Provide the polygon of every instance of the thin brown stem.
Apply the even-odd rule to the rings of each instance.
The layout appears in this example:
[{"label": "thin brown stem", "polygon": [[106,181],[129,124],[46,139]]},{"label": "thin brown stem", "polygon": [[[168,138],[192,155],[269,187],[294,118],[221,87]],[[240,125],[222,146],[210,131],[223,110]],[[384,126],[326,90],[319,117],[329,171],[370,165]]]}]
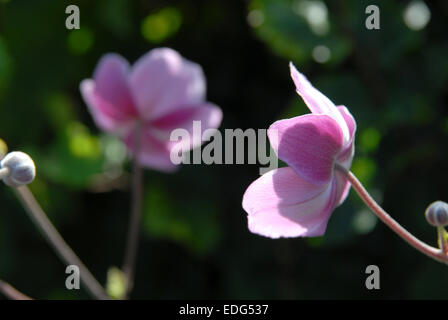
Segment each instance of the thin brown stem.
[{"label": "thin brown stem", "polygon": [[33,300],[33,299],[19,291],[12,286],[6,282],[0,279],[0,292],[4,294],[8,299],[13,300]]},{"label": "thin brown stem", "polygon": [[94,297],[101,300],[106,300],[110,299],[103,288],[65,241],[50,221],[45,213],[40,206],[27,186],[22,186],[13,189],[29,215],[31,219],[39,229],[48,242],[53,248],[60,258],[68,265],[76,265],[80,270],[80,279],[87,289],[90,294]]},{"label": "thin brown stem", "polygon": [[369,194],[354,174],[340,165],[336,165],[336,169],[345,176],[355,190],[368,207],[376,214],[381,221],[382,221],[405,241],[413,247],[422,253],[440,262],[448,264],[448,256],[441,250],[428,245],[418,239],[404,228],[397,222],[385,211],[376,202]]},{"label": "thin brown stem", "polygon": [[128,298],[132,290],[134,285],[135,269],[138,247],[139,231],[140,227],[142,206],[143,186],[143,174],[141,166],[139,162],[139,157],[141,145],[141,127],[139,124],[135,130],[134,145],[134,149],[132,185],[131,213],[130,217],[125,256],[122,269],[126,280],[126,285],[125,298]]}]

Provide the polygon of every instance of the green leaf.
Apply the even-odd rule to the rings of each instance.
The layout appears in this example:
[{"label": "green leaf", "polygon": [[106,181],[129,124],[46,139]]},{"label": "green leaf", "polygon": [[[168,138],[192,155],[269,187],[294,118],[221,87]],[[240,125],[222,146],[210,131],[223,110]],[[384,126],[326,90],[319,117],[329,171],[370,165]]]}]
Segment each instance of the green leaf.
[{"label": "green leaf", "polygon": [[5,42],[1,36],[0,37],[0,97],[1,99],[3,93],[7,88],[10,79],[12,75],[13,69],[13,62],[12,58],[9,53]]},{"label": "green leaf", "polygon": [[220,237],[220,231],[217,219],[217,209],[212,202],[207,202],[202,199],[187,199],[174,201],[174,198],[160,185],[152,183],[145,196],[143,216],[143,226],[146,233],[156,238],[172,240],[190,249],[197,254],[205,254],[211,251],[217,243]]},{"label": "green leaf", "polygon": [[[257,35],[270,46],[271,49],[278,55],[293,61],[298,64],[302,64],[311,60],[313,49],[319,46],[323,46],[330,51],[329,64],[339,64],[347,57],[351,49],[351,43],[345,37],[332,32],[331,27],[331,23],[328,17],[328,9],[323,1],[292,0],[253,0],[249,6],[248,21],[254,28]],[[257,18],[255,24],[253,17]]]},{"label": "green leaf", "polygon": [[48,178],[54,182],[68,185],[74,187],[85,187],[91,180],[93,176],[103,172],[104,156],[100,147],[99,139],[90,133],[87,127],[78,122],[72,121],[67,126],[56,142],[45,152],[39,150],[35,160],[36,164],[41,172]]}]

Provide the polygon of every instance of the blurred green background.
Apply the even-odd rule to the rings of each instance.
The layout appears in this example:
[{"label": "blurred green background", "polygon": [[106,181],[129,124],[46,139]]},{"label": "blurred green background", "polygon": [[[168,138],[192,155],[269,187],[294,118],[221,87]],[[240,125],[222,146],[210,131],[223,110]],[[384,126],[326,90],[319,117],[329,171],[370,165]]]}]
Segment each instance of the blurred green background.
[{"label": "blurred green background", "polygon": [[[0,137],[8,143],[10,149],[28,152],[37,164],[38,176],[31,189],[67,241],[102,283],[106,283],[107,271],[112,266],[121,266],[126,236],[130,196],[128,191],[130,166],[122,142],[96,129],[78,90],[80,80],[90,77],[97,62],[105,52],[118,52],[132,63],[150,49],[161,46],[172,47],[203,66],[208,81],[208,99],[222,107],[224,118],[221,128],[266,128],[276,120],[308,113],[305,105],[295,93],[288,66],[290,60],[323,92],[337,104],[345,104],[357,120],[356,154],[352,170],[390,214],[422,240],[435,245],[436,233],[425,221],[423,213],[429,203],[438,199],[447,201],[448,161],[448,1],[378,1],[258,0],[136,1],[114,0],[77,1],[35,0],[0,0]],[[246,215],[241,206],[242,195],[249,184],[258,177],[258,165],[184,165],[176,174],[145,171],[145,199],[140,250],[133,298],[146,299],[248,298],[261,299],[377,299],[442,299],[448,297],[448,268],[427,258],[410,247],[371,214],[353,191],[345,203],[333,213],[325,236],[320,238],[271,240],[251,234],[247,229]],[[47,299],[71,299],[90,298],[84,290],[70,291],[65,289],[65,268],[32,224],[10,190],[4,184],[0,189],[0,277],[33,297]],[[78,4],[81,14],[81,29],[72,31],[65,28],[65,7],[70,4]],[[371,264],[379,265],[381,273],[381,289],[370,291],[365,288],[365,268]],[[380,30],[367,30],[365,8],[372,3],[380,7]]]}]

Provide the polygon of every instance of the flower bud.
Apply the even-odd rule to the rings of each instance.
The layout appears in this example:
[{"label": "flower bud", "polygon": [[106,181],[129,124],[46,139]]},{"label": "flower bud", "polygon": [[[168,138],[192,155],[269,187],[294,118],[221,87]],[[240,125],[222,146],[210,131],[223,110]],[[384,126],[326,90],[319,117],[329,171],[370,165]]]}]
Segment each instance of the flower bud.
[{"label": "flower bud", "polygon": [[443,227],[448,225],[448,204],[442,201],[435,201],[429,205],[425,212],[425,216],[429,224],[436,227]]},{"label": "flower bud", "polygon": [[22,152],[11,152],[6,155],[0,162],[0,168],[8,168],[10,171],[9,175],[3,179],[4,183],[12,187],[16,187],[28,184],[34,180],[36,172],[35,165],[32,159],[26,154]]}]

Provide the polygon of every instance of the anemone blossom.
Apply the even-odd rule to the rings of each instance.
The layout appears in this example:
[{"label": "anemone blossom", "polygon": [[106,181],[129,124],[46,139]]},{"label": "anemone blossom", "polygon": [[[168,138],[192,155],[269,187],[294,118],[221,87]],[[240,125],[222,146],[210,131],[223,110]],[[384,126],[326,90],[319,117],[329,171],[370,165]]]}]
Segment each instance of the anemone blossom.
[{"label": "anemone blossom", "polygon": [[[185,129],[193,136],[193,121],[201,121],[202,131],[220,126],[222,118],[222,112],[220,108],[205,100],[206,88],[205,78],[201,66],[185,59],[177,51],[167,48],[158,48],[150,51],[143,56],[131,67],[126,59],[117,54],[107,54],[101,58],[93,74],[93,79],[83,80],[80,86],[81,93],[98,127],[105,131],[113,133],[121,137],[125,142],[131,153],[135,153],[135,141],[140,141],[138,156],[139,163],[143,166],[163,171],[172,171],[177,167],[170,160],[171,149],[179,142],[170,141],[170,134],[172,130],[179,128]],[[197,141],[202,142],[200,138],[192,137],[191,141]],[[198,145],[191,143],[190,149]],[[138,135],[139,140],[134,136]]]},{"label": "anemone blossom", "polygon": [[243,207],[248,214],[248,222],[249,230],[253,233],[272,238],[287,237],[312,237],[324,234],[329,219],[334,209],[344,201],[348,193],[350,185],[344,175],[334,169],[337,164],[349,170],[351,165],[354,153],[354,137],[356,129],[356,122],[346,107],[342,106],[337,106],[311,84],[291,63],[290,66],[291,76],[295,84],[297,93],[301,96],[312,113],[288,119],[280,120],[272,124],[267,132],[271,144],[279,159],[283,160],[288,166],[269,171],[253,182],[246,191],[243,197]]}]

